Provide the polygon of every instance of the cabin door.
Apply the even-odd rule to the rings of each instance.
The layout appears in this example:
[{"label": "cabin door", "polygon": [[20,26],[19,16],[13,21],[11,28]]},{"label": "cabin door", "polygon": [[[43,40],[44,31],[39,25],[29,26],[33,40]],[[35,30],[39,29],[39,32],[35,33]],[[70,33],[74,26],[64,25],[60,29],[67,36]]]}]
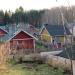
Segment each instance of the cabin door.
[{"label": "cabin door", "polygon": [[20,50],[18,49],[23,49],[23,48],[22,45],[23,47],[22,42],[24,41],[18,40],[17,43],[17,49]]}]

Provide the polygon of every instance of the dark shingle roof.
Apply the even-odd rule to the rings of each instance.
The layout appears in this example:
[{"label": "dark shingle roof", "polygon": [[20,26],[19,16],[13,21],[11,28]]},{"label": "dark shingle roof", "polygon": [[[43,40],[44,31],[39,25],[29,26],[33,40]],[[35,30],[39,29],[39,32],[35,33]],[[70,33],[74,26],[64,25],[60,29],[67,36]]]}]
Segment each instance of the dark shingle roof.
[{"label": "dark shingle roof", "polygon": [[75,45],[72,46],[72,50],[71,52],[71,48],[66,48],[66,51],[64,48],[63,51],[60,53],[55,55],[58,56],[63,57],[68,59],[71,58],[74,60],[75,60]]},{"label": "dark shingle roof", "polygon": [[50,35],[54,36],[58,36],[62,35],[63,36],[66,29],[66,34],[69,35],[71,34],[68,28],[65,26],[65,30],[63,25],[45,25],[46,28],[50,34]]}]

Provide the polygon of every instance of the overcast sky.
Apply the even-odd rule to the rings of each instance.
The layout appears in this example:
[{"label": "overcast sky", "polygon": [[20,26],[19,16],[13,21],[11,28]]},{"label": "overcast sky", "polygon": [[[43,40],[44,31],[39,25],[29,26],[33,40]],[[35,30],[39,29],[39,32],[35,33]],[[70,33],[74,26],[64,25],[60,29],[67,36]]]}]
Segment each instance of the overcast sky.
[{"label": "overcast sky", "polygon": [[36,9],[36,10],[48,8],[49,9],[53,7],[60,6],[62,5],[67,6],[69,2],[70,5],[75,5],[75,0],[57,0],[57,3],[56,0],[0,0],[0,9],[5,10],[3,11],[11,9],[9,10],[14,11],[15,11],[15,9],[19,7],[20,6],[21,6],[26,10]]}]

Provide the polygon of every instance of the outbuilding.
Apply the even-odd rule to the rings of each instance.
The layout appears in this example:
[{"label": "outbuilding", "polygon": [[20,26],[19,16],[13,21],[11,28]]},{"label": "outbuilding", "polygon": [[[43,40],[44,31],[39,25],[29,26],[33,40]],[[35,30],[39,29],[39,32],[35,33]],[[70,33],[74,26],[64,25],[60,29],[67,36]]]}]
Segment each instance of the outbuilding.
[{"label": "outbuilding", "polygon": [[35,52],[35,40],[36,40],[38,39],[34,37],[34,36],[23,30],[19,30],[21,31],[17,31],[16,34],[15,32],[13,37],[9,39],[10,46],[10,50],[13,50],[11,51],[16,50],[18,51],[23,50],[24,53],[27,54]]}]

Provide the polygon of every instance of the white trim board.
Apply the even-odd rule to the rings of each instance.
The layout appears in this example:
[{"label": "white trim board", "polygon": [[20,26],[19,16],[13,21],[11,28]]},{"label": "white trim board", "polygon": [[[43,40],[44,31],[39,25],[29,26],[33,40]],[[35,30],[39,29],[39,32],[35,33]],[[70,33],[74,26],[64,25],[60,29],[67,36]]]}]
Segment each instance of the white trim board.
[{"label": "white trim board", "polygon": [[30,40],[34,38],[27,38],[25,39],[12,39],[17,41],[18,40]]}]

